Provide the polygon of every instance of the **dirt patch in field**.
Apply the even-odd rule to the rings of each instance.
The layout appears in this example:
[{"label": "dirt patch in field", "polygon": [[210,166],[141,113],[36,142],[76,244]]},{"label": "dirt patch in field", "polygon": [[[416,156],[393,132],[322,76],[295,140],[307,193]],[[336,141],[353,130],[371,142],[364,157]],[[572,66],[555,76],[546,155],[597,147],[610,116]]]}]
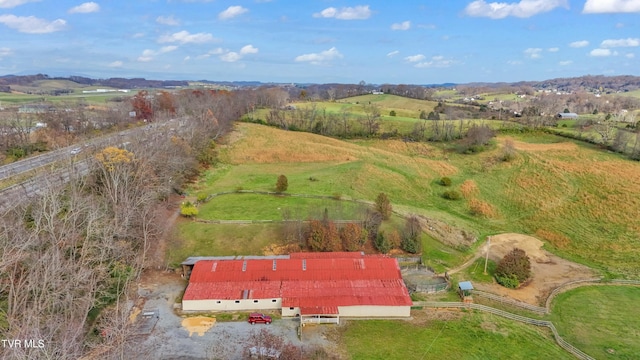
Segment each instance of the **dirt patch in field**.
[{"label": "dirt patch in field", "polygon": [[189,333],[189,337],[196,333],[200,336],[202,336],[215,325],[216,319],[208,317],[190,317],[182,320],[181,324]]},{"label": "dirt patch in field", "polygon": [[596,277],[594,271],[587,267],[561,258],[542,249],[544,242],[534,237],[520,234],[509,233],[491,236],[491,244],[489,252],[489,259],[498,262],[510,251],[515,248],[519,248],[525,251],[531,260],[533,278],[526,286],[515,290],[504,288],[496,283],[488,284],[474,283],[474,287],[480,290],[506,296],[534,305],[543,305],[549,293],[562,284],[571,281]]}]

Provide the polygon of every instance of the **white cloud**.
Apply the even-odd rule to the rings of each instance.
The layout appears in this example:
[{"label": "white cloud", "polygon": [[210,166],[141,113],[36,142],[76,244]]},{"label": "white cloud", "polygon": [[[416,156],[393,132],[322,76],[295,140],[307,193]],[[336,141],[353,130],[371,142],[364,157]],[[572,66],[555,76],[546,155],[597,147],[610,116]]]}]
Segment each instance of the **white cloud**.
[{"label": "white cloud", "polygon": [[100,10],[100,5],[94,2],[87,2],[80,5],[74,7],[68,10],[68,13],[72,14],[77,13],[92,13],[99,12]]},{"label": "white cloud", "polygon": [[640,38],[628,38],[626,39],[610,39],[602,41],[600,47],[603,48],[626,47],[636,47],[640,46]]},{"label": "white cloud", "polygon": [[406,61],[411,62],[419,62],[425,60],[426,58],[425,56],[421,54],[417,54],[417,55],[408,56],[404,58]]},{"label": "white cloud", "polygon": [[394,56],[399,54],[399,51],[397,50],[395,50],[386,54],[387,57],[394,57]]},{"label": "white cloud", "polygon": [[541,55],[542,49],[540,48],[529,48],[525,50],[524,51],[525,55],[530,58],[533,59],[541,58],[543,56]]},{"label": "white cloud", "polygon": [[585,4],[583,9],[583,13],[629,13],[640,12],[640,0],[587,0]]},{"label": "white cloud", "polygon": [[518,60],[511,60],[507,61],[507,64],[512,65],[522,65],[523,63],[522,61]]},{"label": "white cloud", "polygon": [[405,21],[401,23],[395,23],[391,25],[391,29],[394,30],[406,30],[410,29],[411,25],[411,22],[409,21]]},{"label": "white cloud", "polygon": [[6,25],[7,27],[18,30],[20,32],[34,34],[41,34],[54,32],[63,30],[66,26],[66,20],[58,19],[53,21],[49,21],[32,16],[24,17],[20,17],[8,14],[6,15],[0,15],[0,22]]},{"label": "white cloud", "polygon": [[156,18],[156,22],[163,25],[174,26],[176,26],[180,24],[179,20],[173,17],[173,15],[165,17],[166,16],[160,16]]},{"label": "white cloud", "polygon": [[141,38],[145,36],[145,33],[139,32],[140,33],[136,33],[132,35],[132,38]]},{"label": "white cloud", "polygon": [[569,44],[570,47],[577,48],[585,47],[589,45],[589,41],[585,40],[580,40],[582,41],[576,41]]},{"label": "white cloud", "polygon": [[160,49],[159,53],[166,53],[174,51],[179,47],[175,46],[171,45],[172,46],[165,46]]},{"label": "white cloud", "polygon": [[220,58],[222,61],[229,62],[234,62],[240,60],[242,57],[242,55],[236,52],[229,52],[225,54],[220,56]]},{"label": "white cloud", "polygon": [[174,51],[178,49],[178,46],[171,45],[169,46],[165,46],[156,51],[157,50],[146,49],[143,51],[140,57],[138,57],[137,61],[142,62],[148,62],[152,60],[155,56],[166,53]]},{"label": "white cloud", "polygon": [[248,54],[253,54],[258,53],[259,49],[254,47],[250,44],[241,48],[240,53],[241,54],[243,55]]},{"label": "white cloud", "polygon": [[551,47],[553,48],[548,48],[547,51],[550,52],[558,52],[559,50],[559,48],[557,47]]},{"label": "white cloud", "polygon": [[353,7],[343,7],[339,9],[332,7],[327,8],[323,10],[319,13],[314,13],[312,17],[321,18],[334,18],[342,20],[361,20],[368,19],[372,13],[368,5],[361,5]]},{"label": "white cloud", "polygon": [[625,57],[630,59],[635,58],[635,54],[633,53],[629,53],[625,55]]},{"label": "white cloud", "polygon": [[595,57],[606,57],[616,55],[618,54],[616,52],[612,52],[610,49],[606,49],[596,48],[598,49],[593,49],[589,54],[590,56]]},{"label": "white cloud", "polygon": [[516,3],[494,2],[488,3],[483,0],[476,0],[467,5],[465,9],[465,13],[470,16],[477,17],[487,17],[493,19],[501,19],[510,16],[522,18],[527,18],[541,13],[548,12],[559,7],[569,8],[568,0],[522,0]]},{"label": "white cloud", "polygon": [[121,67],[123,66],[123,62],[121,61],[115,61],[110,63],[109,62],[108,67],[111,67],[116,68]]},{"label": "white cloud", "polygon": [[36,2],[41,0],[0,0],[0,8],[11,8],[25,4],[31,2]]},{"label": "white cloud", "polygon": [[561,66],[567,66],[572,64],[574,62],[570,60],[565,60],[567,61],[560,61],[558,64]]},{"label": "white cloud", "polygon": [[330,48],[330,49],[317,53],[304,54],[296,57],[294,60],[297,62],[308,62],[314,65],[320,65],[331,61],[339,58],[343,58],[343,55],[334,47]]},{"label": "white cloud", "polygon": [[168,35],[161,36],[158,40],[159,43],[170,43],[177,42],[182,44],[193,43],[203,43],[210,42],[216,40],[210,33],[201,33],[191,34],[185,30]]},{"label": "white cloud", "polygon": [[446,59],[442,56],[433,56],[430,61],[425,61],[427,62],[421,61],[414,65],[417,68],[446,68],[451,66],[456,63],[454,60]]},{"label": "white cloud", "polygon": [[221,12],[217,15],[220,20],[227,20],[238,16],[248,11],[248,9],[241,6],[230,6],[225,10]]},{"label": "white cloud", "polygon": [[0,50],[0,57],[8,56],[13,54],[13,51],[9,48],[5,47],[1,47]]}]

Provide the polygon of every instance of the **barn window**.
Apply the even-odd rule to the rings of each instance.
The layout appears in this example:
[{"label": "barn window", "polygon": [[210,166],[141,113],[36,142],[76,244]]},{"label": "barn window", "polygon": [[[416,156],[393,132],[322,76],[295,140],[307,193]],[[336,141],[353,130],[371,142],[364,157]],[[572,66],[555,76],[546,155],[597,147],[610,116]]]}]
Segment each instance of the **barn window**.
[{"label": "barn window", "polygon": [[241,302],[238,300],[235,301],[236,305],[237,304]]},{"label": "barn window", "polygon": [[219,304],[222,302],[219,300],[217,300],[216,303]]},{"label": "barn window", "polygon": [[252,302],[257,303],[258,303],[258,300],[255,300]]},{"label": "barn window", "polygon": [[294,307],[291,307],[288,309],[293,310],[294,310]]},{"label": "barn window", "polygon": [[273,304],[274,303],[278,301],[275,299],[272,300]]}]

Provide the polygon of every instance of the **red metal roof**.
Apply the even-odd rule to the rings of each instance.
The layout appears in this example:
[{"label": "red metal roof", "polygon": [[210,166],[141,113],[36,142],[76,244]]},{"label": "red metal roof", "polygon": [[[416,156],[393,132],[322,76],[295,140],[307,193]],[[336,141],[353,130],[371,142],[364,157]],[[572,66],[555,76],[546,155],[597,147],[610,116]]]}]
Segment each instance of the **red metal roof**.
[{"label": "red metal roof", "polygon": [[358,252],[350,253],[339,253],[295,253],[288,259],[205,260],[197,261],[191,274],[190,282],[184,294],[183,300],[195,300],[264,299],[283,298],[282,307],[331,308],[340,306],[367,305],[407,306],[412,304],[396,259],[380,256],[368,256]]}]

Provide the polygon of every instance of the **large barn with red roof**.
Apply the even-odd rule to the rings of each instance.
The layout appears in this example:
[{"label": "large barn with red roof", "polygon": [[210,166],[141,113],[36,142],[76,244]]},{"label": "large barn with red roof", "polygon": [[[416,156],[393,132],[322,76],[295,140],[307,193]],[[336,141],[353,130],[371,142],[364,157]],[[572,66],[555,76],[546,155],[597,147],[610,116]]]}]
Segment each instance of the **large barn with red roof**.
[{"label": "large barn with red roof", "polygon": [[396,259],[378,255],[368,255],[358,252],[294,253],[288,256],[227,258],[194,258],[188,286],[183,297],[182,306],[184,311],[243,311],[282,310],[282,316],[375,317],[409,317],[412,303]]}]

